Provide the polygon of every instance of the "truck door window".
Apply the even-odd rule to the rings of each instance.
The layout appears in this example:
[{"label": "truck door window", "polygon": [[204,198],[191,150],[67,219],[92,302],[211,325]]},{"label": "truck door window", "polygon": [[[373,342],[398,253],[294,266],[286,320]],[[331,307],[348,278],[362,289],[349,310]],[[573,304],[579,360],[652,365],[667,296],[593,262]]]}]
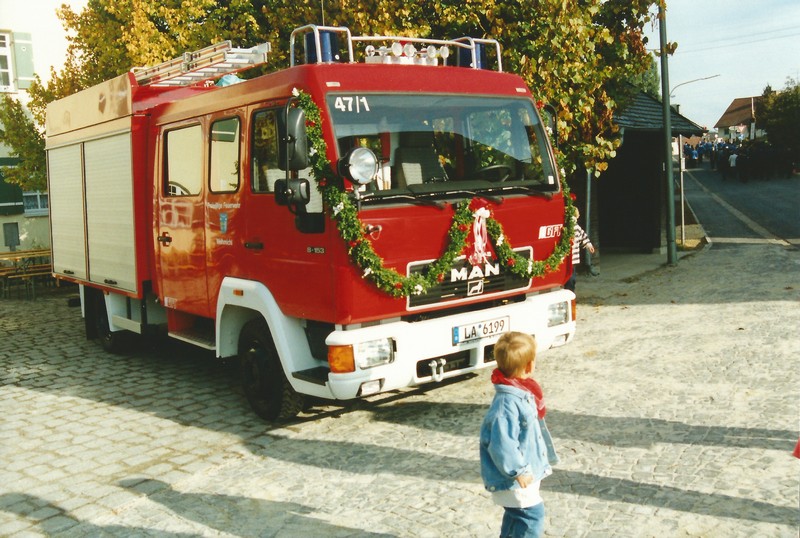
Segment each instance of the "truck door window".
[{"label": "truck door window", "polygon": [[210,188],[212,192],[233,192],[238,190],[240,173],[239,160],[240,121],[238,117],[234,117],[216,121],[212,124],[210,140]]},{"label": "truck door window", "polygon": [[259,110],[254,115],[252,125],[251,148],[251,185],[253,192],[260,193],[274,192],[274,185],[277,180],[285,178],[286,172],[279,168],[277,109]]},{"label": "truck door window", "polygon": [[203,174],[202,157],[203,153],[202,130],[200,125],[194,125],[187,127],[173,130],[166,132],[165,155],[166,161],[163,191],[166,196],[182,196],[197,195],[201,192],[203,180]]}]

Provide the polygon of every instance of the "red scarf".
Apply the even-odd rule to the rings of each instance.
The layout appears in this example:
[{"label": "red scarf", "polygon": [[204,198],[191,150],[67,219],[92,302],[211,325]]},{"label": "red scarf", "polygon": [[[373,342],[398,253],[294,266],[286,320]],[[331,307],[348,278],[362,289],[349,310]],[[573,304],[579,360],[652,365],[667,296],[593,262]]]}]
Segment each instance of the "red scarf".
[{"label": "red scarf", "polygon": [[511,378],[506,377],[499,369],[495,369],[492,374],[491,379],[492,383],[498,385],[507,385],[515,387],[530,393],[534,396],[534,399],[538,413],[540,419],[545,417],[546,411],[543,396],[543,392],[539,384],[532,378],[519,378],[515,377]]}]

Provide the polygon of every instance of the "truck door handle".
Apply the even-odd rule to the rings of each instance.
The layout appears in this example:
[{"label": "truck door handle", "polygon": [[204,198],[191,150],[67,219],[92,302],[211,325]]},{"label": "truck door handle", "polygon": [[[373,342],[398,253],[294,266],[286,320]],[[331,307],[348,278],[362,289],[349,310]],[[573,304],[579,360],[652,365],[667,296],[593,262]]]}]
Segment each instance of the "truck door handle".
[{"label": "truck door handle", "polygon": [[169,245],[171,243],[172,239],[167,233],[162,234],[164,235],[159,235],[157,238],[158,242],[159,242],[165,245]]},{"label": "truck door handle", "polygon": [[244,247],[248,249],[260,250],[264,248],[264,246],[263,242],[244,242]]}]

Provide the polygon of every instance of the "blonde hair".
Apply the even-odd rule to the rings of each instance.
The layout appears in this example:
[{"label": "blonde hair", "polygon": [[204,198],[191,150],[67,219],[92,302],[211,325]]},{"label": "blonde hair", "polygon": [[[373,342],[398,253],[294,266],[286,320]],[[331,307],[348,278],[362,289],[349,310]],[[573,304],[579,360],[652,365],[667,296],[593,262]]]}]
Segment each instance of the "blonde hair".
[{"label": "blonde hair", "polygon": [[523,372],[527,364],[535,362],[536,346],[534,337],[528,334],[512,331],[502,335],[495,345],[494,350],[494,356],[497,366],[506,377],[512,377],[517,376]]}]

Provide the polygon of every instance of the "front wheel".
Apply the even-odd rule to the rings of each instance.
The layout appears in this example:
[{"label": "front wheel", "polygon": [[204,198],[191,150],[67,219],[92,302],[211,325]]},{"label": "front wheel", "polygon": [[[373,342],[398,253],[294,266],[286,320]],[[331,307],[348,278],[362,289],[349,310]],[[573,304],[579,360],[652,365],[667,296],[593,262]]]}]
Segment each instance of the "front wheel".
[{"label": "front wheel", "polygon": [[246,398],[258,416],[269,421],[287,420],[293,418],[303,409],[304,397],[296,392],[286,378],[267,325],[261,318],[249,322],[244,326],[239,339],[239,351],[242,385]]}]

